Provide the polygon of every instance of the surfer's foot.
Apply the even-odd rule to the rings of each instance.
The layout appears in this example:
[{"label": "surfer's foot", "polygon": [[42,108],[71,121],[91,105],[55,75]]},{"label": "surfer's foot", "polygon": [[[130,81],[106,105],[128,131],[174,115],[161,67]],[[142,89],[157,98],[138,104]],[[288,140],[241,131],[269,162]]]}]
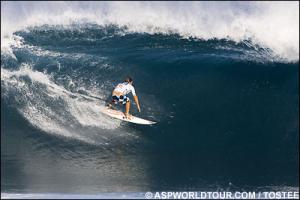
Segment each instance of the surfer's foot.
[{"label": "surfer's foot", "polygon": [[125,113],[125,119],[127,119],[131,120],[131,115],[129,113]]}]

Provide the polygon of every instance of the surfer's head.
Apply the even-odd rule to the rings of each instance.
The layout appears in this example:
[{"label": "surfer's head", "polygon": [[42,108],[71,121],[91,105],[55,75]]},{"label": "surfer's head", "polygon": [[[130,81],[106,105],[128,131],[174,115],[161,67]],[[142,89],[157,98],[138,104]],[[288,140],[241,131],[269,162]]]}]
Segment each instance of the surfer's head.
[{"label": "surfer's head", "polygon": [[124,81],[128,83],[133,83],[133,79],[130,77],[128,75]]}]

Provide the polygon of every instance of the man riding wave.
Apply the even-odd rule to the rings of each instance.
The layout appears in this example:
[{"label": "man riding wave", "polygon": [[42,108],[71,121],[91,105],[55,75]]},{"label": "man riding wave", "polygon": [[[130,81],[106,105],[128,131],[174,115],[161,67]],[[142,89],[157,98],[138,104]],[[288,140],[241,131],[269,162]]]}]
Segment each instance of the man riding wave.
[{"label": "man riding wave", "polygon": [[108,106],[110,107],[112,106],[111,103],[115,104],[121,103],[126,105],[125,108],[125,118],[130,119],[131,119],[130,114],[129,116],[130,104],[130,100],[128,96],[127,95],[131,92],[133,96],[135,102],[137,106],[138,111],[141,112],[139,103],[138,98],[136,94],[135,89],[132,84],[133,84],[133,80],[131,77],[127,77],[124,81],[123,83],[119,83],[114,89],[112,93],[112,99],[110,104],[109,102]]}]

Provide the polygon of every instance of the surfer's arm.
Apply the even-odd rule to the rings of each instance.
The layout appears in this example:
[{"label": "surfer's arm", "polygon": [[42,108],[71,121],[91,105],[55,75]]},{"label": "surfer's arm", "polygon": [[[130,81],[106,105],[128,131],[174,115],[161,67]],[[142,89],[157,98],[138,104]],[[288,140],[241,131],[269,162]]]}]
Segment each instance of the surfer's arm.
[{"label": "surfer's arm", "polygon": [[140,112],[141,112],[139,103],[137,95],[132,96],[134,97],[134,100],[136,104],[139,111]]},{"label": "surfer's arm", "polygon": [[131,91],[134,98],[134,100],[136,104],[139,111],[140,113],[140,107],[137,95],[136,94],[135,89],[132,85],[131,87]]}]

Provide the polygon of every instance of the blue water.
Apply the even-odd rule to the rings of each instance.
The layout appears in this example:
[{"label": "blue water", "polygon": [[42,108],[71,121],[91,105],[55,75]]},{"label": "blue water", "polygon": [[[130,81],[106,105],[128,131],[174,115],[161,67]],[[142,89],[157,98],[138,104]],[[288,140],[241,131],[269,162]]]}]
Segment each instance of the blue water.
[{"label": "blue water", "polygon": [[[204,40],[193,38],[184,38],[175,33],[165,34],[159,33],[153,34],[128,32],[125,27],[119,27],[114,25],[104,26],[89,23],[84,25],[73,24],[67,27],[61,26],[43,25],[15,32],[14,36],[23,42],[11,49],[15,57],[1,53],[1,193],[79,193],[86,194],[158,191],[235,190],[264,190],[268,188],[290,188],[295,191],[299,186],[299,122],[299,62],[286,62],[273,59],[269,49],[261,47],[247,40],[238,43],[225,39],[216,39]],[[135,104],[131,108],[132,114],[159,122],[152,126],[141,126],[111,119],[101,114],[100,109],[110,97],[111,91],[116,84],[124,79],[127,75],[131,75],[139,98],[142,112],[138,113]]]}]

